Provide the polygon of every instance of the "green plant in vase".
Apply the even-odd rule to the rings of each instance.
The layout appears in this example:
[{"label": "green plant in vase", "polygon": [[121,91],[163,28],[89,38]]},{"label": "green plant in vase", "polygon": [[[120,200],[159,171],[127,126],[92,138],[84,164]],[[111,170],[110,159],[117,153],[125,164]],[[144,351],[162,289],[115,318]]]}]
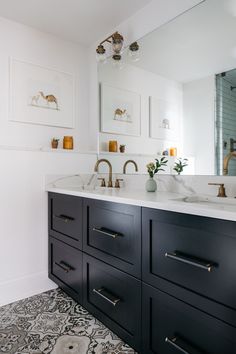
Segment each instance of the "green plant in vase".
[{"label": "green plant in vase", "polygon": [[176,161],[178,162],[175,162],[173,170],[174,169],[177,173],[179,175],[183,172],[184,168],[184,167],[188,166],[187,161],[188,163],[188,159],[184,158],[185,159],[180,158]]},{"label": "green plant in vase", "polygon": [[154,175],[160,171],[164,171],[163,167],[166,167],[167,165],[168,160],[164,157],[160,158],[162,159],[155,159],[155,163],[153,162],[148,163],[147,166],[147,170],[150,177],[147,181],[146,184],[146,191],[151,192],[155,192],[157,188],[157,185],[155,180],[154,179]]}]

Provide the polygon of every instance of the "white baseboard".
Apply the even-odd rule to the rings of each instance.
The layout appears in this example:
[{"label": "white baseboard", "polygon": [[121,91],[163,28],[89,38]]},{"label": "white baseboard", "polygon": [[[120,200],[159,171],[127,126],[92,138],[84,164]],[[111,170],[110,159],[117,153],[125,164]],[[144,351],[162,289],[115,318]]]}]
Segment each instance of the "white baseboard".
[{"label": "white baseboard", "polygon": [[0,306],[2,306],[13,302],[19,300],[41,293],[49,290],[57,288],[57,285],[49,279],[47,272],[42,272],[9,281],[8,282],[0,283]]}]

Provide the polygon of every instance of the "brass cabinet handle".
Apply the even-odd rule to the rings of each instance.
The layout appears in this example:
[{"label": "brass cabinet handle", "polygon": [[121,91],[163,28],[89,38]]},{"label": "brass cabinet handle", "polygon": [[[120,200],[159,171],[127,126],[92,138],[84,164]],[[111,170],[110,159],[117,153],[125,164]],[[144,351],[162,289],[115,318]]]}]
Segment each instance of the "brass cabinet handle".
[{"label": "brass cabinet handle", "polygon": [[95,231],[102,234],[109,236],[113,238],[115,238],[119,236],[122,236],[122,234],[112,231],[102,227],[101,228],[93,227],[93,231]]},{"label": "brass cabinet handle", "polygon": [[55,218],[59,219],[65,222],[66,223],[74,221],[74,218],[66,215],[60,214],[62,215],[55,215],[54,213],[53,218]]},{"label": "brass cabinet handle", "polygon": [[179,252],[176,252],[172,253],[165,253],[165,257],[171,259],[187,264],[200,268],[209,272],[211,272],[214,265],[213,263],[201,260],[187,255],[183,254]]},{"label": "brass cabinet handle", "polygon": [[181,346],[176,343],[178,339],[177,337],[174,337],[170,339],[171,338],[166,337],[165,340],[165,342],[169,344],[180,352],[184,354],[192,354],[188,351],[187,351],[181,347]]},{"label": "brass cabinet handle", "polygon": [[61,268],[61,269],[67,273],[68,273],[73,270],[75,269],[69,265],[65,262],[63,261],[58,262],[60,263],[54,262],[55,266],[56,265]]},{"label": "brass cabinet handle", "polygon": [[115,297],[108,292],[108,291],[104,289],[106,288],[95,289],[94,287],[93,291],[94,293],[102,298],[114,306],[116,306],[120,301],[120,299]]}]

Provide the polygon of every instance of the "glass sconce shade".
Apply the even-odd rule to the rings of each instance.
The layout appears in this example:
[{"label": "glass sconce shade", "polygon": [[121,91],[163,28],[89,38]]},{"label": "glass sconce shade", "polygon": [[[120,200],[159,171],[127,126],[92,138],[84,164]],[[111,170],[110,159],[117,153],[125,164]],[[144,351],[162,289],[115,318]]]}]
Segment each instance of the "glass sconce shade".
[{"label": "glass sconce shade", "polygon": [[139,46],[137,42],[132,43],[129,47],[129,49],[128,54],[132,61],[136,62],[137,61],[140,59],[139,54]]},{"label": "glass sconce shade", "polygon": [[103,45],[100,44],[97,48],[96,51],[96,57],[98,62],[104,63],[106,60],[106,51]]},{"label": "glass sconce shade", "polygon": [[121,51],[123,46],[124,40],[122,35],[121,35],[117,32],[112,35],[112,48],[115,54],[119,54]]}]

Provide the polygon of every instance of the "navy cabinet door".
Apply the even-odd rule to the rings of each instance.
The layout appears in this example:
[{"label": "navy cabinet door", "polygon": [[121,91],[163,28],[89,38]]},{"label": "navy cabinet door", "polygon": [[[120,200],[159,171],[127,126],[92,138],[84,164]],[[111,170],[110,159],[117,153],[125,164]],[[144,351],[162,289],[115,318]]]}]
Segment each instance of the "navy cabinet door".
[{"label": "navy cabinet door", "polygon": [[49,278],[53,280],[57,284],[67,293],[80,303],[82,303],[82,252],[50,236],[49,241]]},{"label": "navy cabinet door", "polygon": [[140,349],[141,339],[141,282],[137,279],[107,264],[87,255],[84,252],[83,257],[83,292],[84,300],[83,304],[85,308],[119,336],[121,338],[132,347],[138,350]]},{"label": "navy cabinet door", "polygon": [[169,295],[153,287],[144,284],[142,290],[142,353],[149,354],[179,354],[183,353],[190,354],[236,354],[236,328],[226,324]]},{"label": "navy cabinet door", "polygon": [[236,309],[236,289],[234,280],[236,272],[236,223],[217,219],[149,209],[143,207],[142,238],[143,280],[147,283],[156,287],[160,288],[163,280],[169,281],[180,286],[218,302],[220,304]]},{"label": "navy cabinet door", "polygon": [[128,205],[97,200],[84,199],[83,204],[84,223],[83,232],[83,250],[89,254],[98,258],[112,265],[113,266],[139,278],[141,277],[141,208],[139,207]]},{"label": "navy cabinet door", "polygon": [[49,193],[48,201],[49,217],[48,223],[49,231],[50,235],[77,248],[82,249],[82,224],[83,220],[82,213],[82,198],[74,196],[67,195],[54,193]]}]

